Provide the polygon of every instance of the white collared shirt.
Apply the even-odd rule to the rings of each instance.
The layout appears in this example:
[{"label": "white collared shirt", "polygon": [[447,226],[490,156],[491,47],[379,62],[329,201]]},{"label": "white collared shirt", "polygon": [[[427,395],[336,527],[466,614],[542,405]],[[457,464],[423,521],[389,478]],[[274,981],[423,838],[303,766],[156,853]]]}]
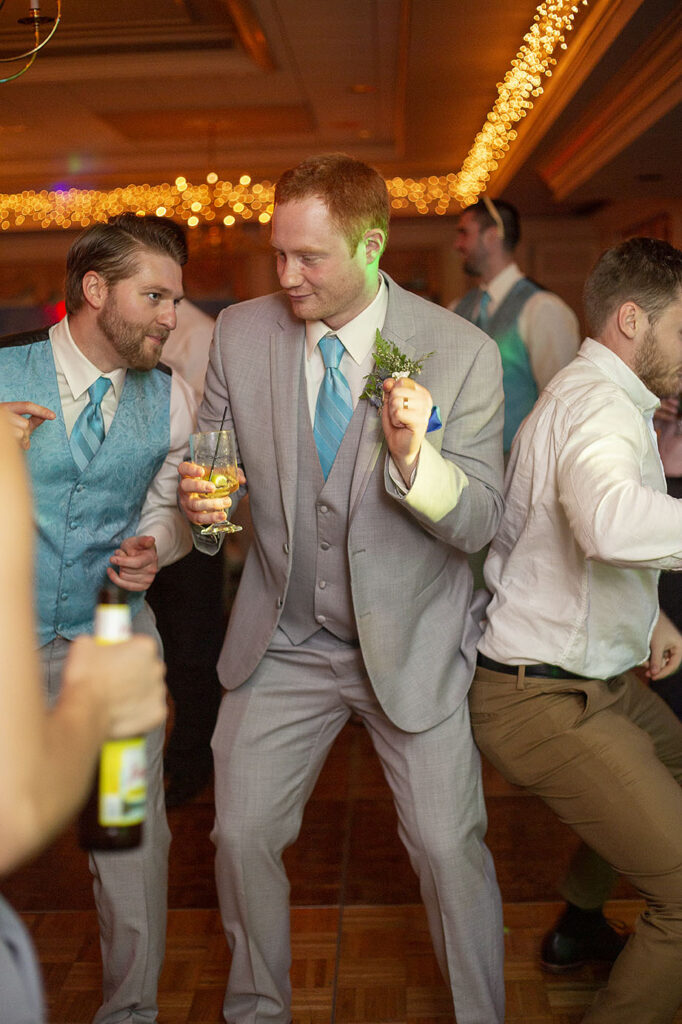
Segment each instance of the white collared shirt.
[{"label": "white collared shirt", "polygon": [[508,664],[550,663],[587,677],[608,678],[641,663],[648,657],[650,636],[658,614],[657,582],[659,569],[682,569],[682,502],[667,495],[652,419],[659,402],[629,367],[607,347],[588,337],[573,362],[559,373],[545,390],[515,437],[505,482],[506,509],[483,570],[492,597],[487,613],[487,627],[478,649],[489,658]]},{"label": "white collared shirt", "polygon": [[371,303],[352,320],[336,331],[332,331],[323,321],[306,321],[306,353],[305,370],[308,402],[311,420],[314,425],[318,394],[325,372],[324,361],[317,343],[326,335],[333,334],[340,339],[345,348],[339,368],[347,380],[351,394],[354,409],[365,387],[365,377],[372,371],[374,364],[373,353],[377,329],[381,330],[385,320],[388,302],[388,289],[383,276],[379,275],[380,284],[377,294]]},{"label": "white collared shirt", "polygon": [[[376,297],[360,314],[336,331],[331,330],[323,321],[306,321],[306,352],[305,369],[308,403],[311,421],[314,427],[316,406],[320,387],[325,373],[324,361],[319,346],[320,339],[331,334],[339,338],[344,346],[339,368],[348,382],[354,410],[365,387],[365,378],[374,368],[374,348],[377,330],[381,331],[385,320],[388,303],[388,288],[381,273]],[[389,475],[401,495],[407,494],[406,485],[393,460],[389,455]],[[416,465],[412,471],[410,483],[415,479]]]},{"label": "white collared shirt", "polygon": [[[567,304],[554,293],[543,290],[535,293],[524,305],[519,316],[518,329],[529,356],[532,372],[539,391],[550,381],[555,374],[575,357],[580,343],[580,331],[577,317]],[[491,318],[516,283],[524,277],[517,264],[512,262],[489,282],[480,286],[481,296],[485,290],[491,296],[487,312]]]},{"label": "white collared shirt", "polygon": [[[175,561],[191,549],[191,540],[186,521],[177,507],[178,466],[187,453],[189,435],[194,430],[197,404],[190,388],[176,372],[171,377],[170,411],[170,448],[166,459],[151,483],[143,506],[137,531],[138,535],[151,535],[155,537],[160,567]],[[73,340],[66,317],[50,329],[49,334],[55,362],[58,387],[67,434],[70,438],[75,421],[89,400],[88,389],[99,376],[110,378],[113,384],[107,391],[101,403],[102,414],[106,433],[111,425],[123,391],[126,369],[118,369],[104,374],[87,358]]]}]

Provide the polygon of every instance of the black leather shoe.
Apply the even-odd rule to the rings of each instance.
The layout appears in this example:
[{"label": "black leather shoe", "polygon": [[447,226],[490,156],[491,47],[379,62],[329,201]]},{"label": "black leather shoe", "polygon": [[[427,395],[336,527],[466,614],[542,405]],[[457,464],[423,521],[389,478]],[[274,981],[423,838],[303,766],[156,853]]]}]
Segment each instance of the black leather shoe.
[{"label": "black leather shoe", "polygon": [[569,905],[551,930],[544,937],[541,949],[541,967],[551,973],[560,973],[576,969],[588,963],[598,962],[613,963],[626,944],[628,935],[619,933],[605,918],[600,910],[592,911],[583,911],[576,907]]}]

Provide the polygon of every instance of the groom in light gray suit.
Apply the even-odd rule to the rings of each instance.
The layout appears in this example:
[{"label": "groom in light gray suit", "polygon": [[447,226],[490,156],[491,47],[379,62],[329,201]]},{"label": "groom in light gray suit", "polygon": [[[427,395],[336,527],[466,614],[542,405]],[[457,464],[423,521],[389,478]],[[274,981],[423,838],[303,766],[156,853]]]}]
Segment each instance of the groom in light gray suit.
[{"label": "groom in light gray suit", "polygon": [[[199,419],[201,429],[217,429],[227,408],[225,425],[235,429],[255,531],[217,670],[226,691],[213,740],[216,781],[216,874],[222,919],[233,957],[223,1011],[228,1024],[289,1024],[291,1009],[288,885],[280,856],[298,835],[304,807],[331,746],[352,711],[363,718],[395,798],[401,836],[418,876],[438,960],[452,994],[458,1024],[501,1024],[504,1017],[501,907],[492,861],[484,842],[486,823],[478,755],[472,741],[465,697],[473,674],[478,628],[470,610],[471,578],[466,557],[492,538],[502,512],[502,389],[498,348],[485,334],[455,315],[405,291],[378,270],[387,235],[389,207],[385,183],[376,171],[342,154],[310,159],[282,176],[277,185],[271,235],[282,292],[227,308],[218,319]],[[386,379],[381,412],[360,397],[365,377],[374,367],[373,347],[377,328],[410,359],[429,354],[420,380]],[[231,499],[216,499],[193,463],[181,464],[180,502],[193,525],[197,547],[216,550],[216,541],[199,535],[201,525],[224,519]]]}]

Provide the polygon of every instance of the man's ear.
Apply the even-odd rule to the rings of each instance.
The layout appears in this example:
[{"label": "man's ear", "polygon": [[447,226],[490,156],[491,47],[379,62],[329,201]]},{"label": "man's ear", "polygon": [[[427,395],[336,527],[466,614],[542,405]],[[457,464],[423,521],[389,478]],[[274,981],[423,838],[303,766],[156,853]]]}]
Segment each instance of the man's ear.
[{"label": "man's ear", "polygon": [[381,256],[384,250],[386,243],[386,234],[381,228],[371,228],[365,234],[363,240],[364,245],[367,265],[375,263]]},{"label": "man's ear", "polygon": [[87,304],[94,309],[98,310],[102,308],[106,299],[108,292],[108,286],[103,277],[95,271],[87,271],[84,275],[82,281],[82,288],[84,297]]},{"label": "man's ear", "polygon": [[617,322],[621,333],[631,340],[634,340],[639,330],[643,327],[646,316],[643,309],[638,304],[632,300],[628,300],[622,303],[617,312]]}]

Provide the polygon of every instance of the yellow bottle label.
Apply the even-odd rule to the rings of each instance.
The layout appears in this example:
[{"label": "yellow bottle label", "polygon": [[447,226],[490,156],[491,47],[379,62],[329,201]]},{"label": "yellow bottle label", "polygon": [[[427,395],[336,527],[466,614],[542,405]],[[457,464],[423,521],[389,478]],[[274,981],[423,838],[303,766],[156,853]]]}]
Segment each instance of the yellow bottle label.
[{"label": "yellow bottle label", "polygon": [[107,827],[134,825],[142,822],[145,818],[147,785],[146,770],[145,741],[142,736],[131,739],[108,741],[102,746],[100,758],[99,803],[99,821],[102,826]]}]

